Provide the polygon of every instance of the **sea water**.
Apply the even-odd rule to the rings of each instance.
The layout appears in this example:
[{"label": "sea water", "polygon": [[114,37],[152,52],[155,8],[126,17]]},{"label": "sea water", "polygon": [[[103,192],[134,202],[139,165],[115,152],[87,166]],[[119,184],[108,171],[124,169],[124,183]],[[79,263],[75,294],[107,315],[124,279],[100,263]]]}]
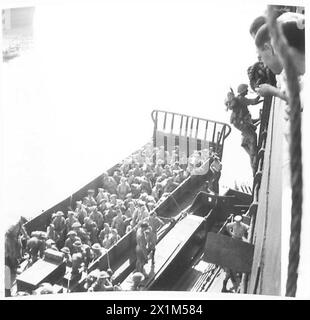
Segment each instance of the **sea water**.
[{"label": "sea water", "polygon": [[[82,9],[74,15],[64,8],[55,6],[47,8],[36,8],[33,38],[33,44],[18,57],[2,64],[3,177],[1,181],[2,193],[2,214],[8,224],[23,215],[29,218],[39,214],[67,197],[150,140],[153,132],[153,124],[150,115],[153,108],[171,111],[229,123],[229,116],[224,110],[223,102],[226,83],[219,73],[217,82],[223,87],[207,87],[204,78],[210,76],[207,72],[209,65],[204,58],[197,69],[189,54],[195,55],[201,48],[195,47],[197,39],[188,38],[193,47],[191,52],[183,53],[183,41],[177,37],[164,43],[155,35],[166,30],[148,28],[154,38],[146,38],[142,27],[133,23],[128,31],[124,27],[127,17],[125,8],[117,12],[111,20],[106,14],[100,25],[82,20],[92,12]],[[235,182],[251,186],[251,170],[249,158],[240,145],[241,135],[234,128],[225,143],[223,159],[223,170],[220,184],[224,187],[234,187]],[[142,21],[147,24],[146,18]]]}]

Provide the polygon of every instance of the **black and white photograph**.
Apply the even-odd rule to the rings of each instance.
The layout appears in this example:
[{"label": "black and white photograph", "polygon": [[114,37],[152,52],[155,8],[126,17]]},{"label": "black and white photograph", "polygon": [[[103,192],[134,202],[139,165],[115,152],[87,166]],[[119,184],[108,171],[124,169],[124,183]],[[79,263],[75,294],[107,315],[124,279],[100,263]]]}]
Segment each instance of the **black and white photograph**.
[{"label": "black and white photograph", "polygon": [[6,300],[69,299],[177,299],[285,299],[310,299],[310,253],[308,181],[310,161],[306,146],[308,128],[303,120],[310,115],[304,103],[307,90],[305,46],[308,9],[303,1],[227,1],[177,0],[113,1],[80,0],[10,1],[1,2],[2,25],[0,40],[2,52],[0,89],[1,167],[0,175],[1,231],[4,240],[2,248],[1,295]]}]

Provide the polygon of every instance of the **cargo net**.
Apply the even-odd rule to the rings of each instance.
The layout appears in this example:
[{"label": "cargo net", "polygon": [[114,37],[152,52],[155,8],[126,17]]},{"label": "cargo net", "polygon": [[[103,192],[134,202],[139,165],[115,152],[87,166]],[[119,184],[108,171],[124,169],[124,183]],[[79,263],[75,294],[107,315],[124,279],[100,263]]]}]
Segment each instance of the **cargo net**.
[{"label": "cargo net", "polygon": [[[193,150],[192,154],[181,163],[176,156],[176,147],[172,152],[164,151],[164,147],[154,148],[152,141],[119,163],[112,172],[103,174],[101,185],[98,189],[85,190],[85,196],[76,202],[68,212],[59,211],[54,213],[48,226],[45,231],[33,231],[24,246],[23,251],[24,269],[29,267],[39,259],[45,259],[45,253],[54,250],[62,254],[68,268],[73,272],[83,269],[86,273],[89,266],[94,263],[123,237],[132,230],[136,230],[142,222],[149,222],[150,212],[162,201],[167,197],[198,168],[205,164],[210,157],[215,155],[214,149]],[[112,285],[103,287],[98,284],[102,272],[106,272],[106,270],[97,270],[90,273],[85,287],[81,291],[119,290],[119,287],[114,285],[112,279],[113,273],[110,269],[109,283]],[[53,293],[43,285],[36,289],[32,294]],[[156,232],[172,219],[158,218],[158,224]],[[26,293],[16,292],[17,295]]]}]

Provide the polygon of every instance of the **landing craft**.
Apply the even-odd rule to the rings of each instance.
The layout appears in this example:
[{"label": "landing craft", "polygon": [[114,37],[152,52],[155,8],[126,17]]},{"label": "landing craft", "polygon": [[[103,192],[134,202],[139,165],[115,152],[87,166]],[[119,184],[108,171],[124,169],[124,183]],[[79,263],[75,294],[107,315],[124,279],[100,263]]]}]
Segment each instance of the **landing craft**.
[{"label": "landing craft", "polygon": [[[262,112],[259,139],[259,153],[256,173],[252,188],[244,188],[244,192],[230,189],[223,195],[213,194],[207,191],[206,184],[212,180],[213,173],[210,169],[212,157],[207,160],[208,169],[203,175],[191,175],[153,209],[166,223],[158,232],[154,266],[147,265],[146,269],[150,276],[141,283],[141,290],[175,290],[221,292],[225,274],[224,270],[230,269],[242,275],[239,286],[235,292],[250,293],[263,293],[263,288],[258,291],[259,277],[263,274],[257,274],[257,266],[263,260],[257,260],[257,250],[261,250],[263,234],[255,222],[271,212],[264,211],[258,195],[259,189],[269,172],[264,165],[264,154],[271,152],[270,139],[274,138],[271,133],[273,123],[269,125],[269,118],[273,115],[274,109],[270,99],[265,99]],[[70,267],[64,265],[62,254],[50,252],[44,257],[26,269],[17,276],[15,284],[15,291],[26,291],[30,293],[45,282],[51,283],[57,293],[85,291],[85,284],[88,273],[96,269],[103,270],[112,269],[115,283],[118,283],[121,290],[130,290],[132,275],[135,268],[135,248],[136,244],[135,229],[126,234],[113,246],[77,275],[72,276]],[[217,153],[222,158],[224,143],[231,130],[227,124],[180,114],[154,110],[152,116],[154,122],[153,147],[172,152],[177,145],[179,152],[179,159],[183,151],[188,158],[194,150],[207,149]],[[75,202],[85,196],[88,189],[101,187],[102,176],[100,176],[55,206],[23,225],[28,233],[38,230],[45,231],[52,218],[52,214],[59,210],[66,212]],[[230,238],[224,226],[236,215],[242,215],[244,223],[250,226],[246,242]],[[164,152],[159,160],[166,162],[169,153]],[[107,171],[111,175],[121,164],[117,165]],[[279,243],[280,239],[277,234],[273,234],[274,243]],[[272,261],[276,273],[278,266],[277,261]],[[266,195],[265,190],[262,189],[262,200]],[[274,286],[274,294],[278,294],[278,288]],[[174,125],[178,117],[178,126]],[[199,132],[201,124],[204,129]]]},{"label": "landing craft", "polygon": [[[186,160],[196,150],[208,150],[208,152],[217,153],[220,159],[222,157],[224,142],[231,130],[227,124],[170,112],[154,110],[151,115],[154,122],[153,140],[152,144],[154,148],[162,149],[164,153],[160,153],[152,159],[157,162],[167,163],[167,156],[177,149],[176,155],[181,164],[182,162],[181,155],[185,155]],[[111,268],[117,281],[122,282],[132,271],[135,264],[135,231],[133,230],[122,238],[111,248],[94,262],[89,265],[87,270],[73,280],[70,274],[70,269],[63,270],[63,264],[58,254],[50,254],[41,259],[29,267],[26,259],[22,264],[20,270],[26,269],[18,275],[16,281],[18,291],[31,291],[38,287],[42,282],[52,282],[61,291],[81,291],[87,274],[97,268],[103,270]],[[212,172],[208,170],[202,175],[190,176],[165,198],[155,206],[154,210],[166,223],[157,236],[159,241],[165,237],[178,223],[184,216],[184,209],[189,207],[199,191],[206,189],[206,183],[212,176]],[[85,196],[88,189],[96,189],[102,186],[103,174],[60,203],[29,221],[24,226],[29,235],[34,231],[45,231],[51,221],[53,213],[60,210],[66,212],[76,201],[81,199]],[[120,163],[108,170],[110,176],[122,164]],[[48,264],[49,268],[37,267],[41,263]],[[53,276],[59,272],[58,280]],[[206,162],[211,164],[211,158]],[[146,149],[147,144],[141,150]]]}]

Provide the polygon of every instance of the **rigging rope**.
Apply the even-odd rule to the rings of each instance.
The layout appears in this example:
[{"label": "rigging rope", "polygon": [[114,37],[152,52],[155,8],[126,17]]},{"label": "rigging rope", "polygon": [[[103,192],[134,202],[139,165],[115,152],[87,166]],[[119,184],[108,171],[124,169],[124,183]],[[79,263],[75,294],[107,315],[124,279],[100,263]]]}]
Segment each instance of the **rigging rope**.
[{"label": "rigging rope", "polygon": [[302,161],[301,138],[301,109],[299,93],[300,91],[298,77],[287,42],[284,38],[281,28],[277,24],[276,16],[272,6],[268,6],[268,26],[272,37],[275,41],[276,48],[281,58],[287,77],[287,89],[289,97],[289,105],[290,137],[289,142],[290,160],[291,182],[292,194],[291,215],[289,259],[287,280],[286,287],[286,296],[295,297],[297,288],[298,270],[300,254],[300,241],[302,210],[302,193],[303,189],[302,176]]}]

